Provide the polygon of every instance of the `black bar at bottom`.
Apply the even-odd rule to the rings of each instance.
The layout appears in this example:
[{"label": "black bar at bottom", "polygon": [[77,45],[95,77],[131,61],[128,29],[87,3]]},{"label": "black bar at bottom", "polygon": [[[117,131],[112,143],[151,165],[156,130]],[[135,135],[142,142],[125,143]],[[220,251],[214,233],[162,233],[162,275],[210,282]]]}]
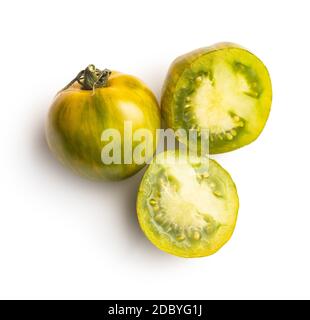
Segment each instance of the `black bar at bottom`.
[{"label": "black bar at bottom", "polygon": [[125,319],[198,319],[219,320],[219,319],[235,317],[238,319],[245,319],[260,318],[263,320],[270,317],[275,317],[276,320],[282,317],[294,319],[306,319],[310,317],[309,307],[310,307],[309,301],[268,300],[249,300],[245,301],[239,300],[234,301],[230,300],[221,301],[217,300],[206,301],[200,300],[152,300],[136,301],[132,300],[82,301],[55,301],[1,301],[1,305],[2,315],[6,310],[11,317],[18,316],[37,318],[57,318],[66,316],[70,317],[77,316],[81,319]]}]

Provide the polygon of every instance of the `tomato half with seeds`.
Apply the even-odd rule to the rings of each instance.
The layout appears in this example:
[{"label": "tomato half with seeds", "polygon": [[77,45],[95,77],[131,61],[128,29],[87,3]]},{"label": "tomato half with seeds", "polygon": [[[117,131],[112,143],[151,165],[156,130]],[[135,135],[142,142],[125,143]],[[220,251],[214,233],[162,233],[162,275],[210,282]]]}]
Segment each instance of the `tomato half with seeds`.
[{"label": "tomato half with seeds", "polygon": [[160,249],[171,254],[182,257],[201,257],[211,255],[221,248],[230,238],[234,230],[238,213],[239,203],[237,191],[234,183],[229,174],[214,160],[193,156],[189,157],[177,151],[167,151],[157,155],[145,173],[140,186],[137,199],[137,212],[140,225],[145,234],[152,243]]},{"label": "tomato half with seeds", "polygon": [[[46,135],[49,147],[61,162],[83,176],[94,179],[109,180],[118,180],[126,178],[134,174],[144,166],[143,152],[141,152],[141,159],[132,159],[132,153],[140,142],[129,137],[132,149],[124,149],[124,142],[130,135],[125,136],[124,128],[126,122],[131,124],[131,133],[133,137],[139,129],[148,129],[155,141],[156,129],[160,128],[160,113],[157,101],[150,89],[137,78],[117,72],[112,72],[106,69],[102,71],[91,65],[82,71],[62,90],[58,93],[49,111],[46,126]],[[102,133],[109,129],[115,130],[120,133],[120,149],[115,148],[111,153],[118,152],[117,158],[122,160],[119,162],[105,163],[102,158],[102,149],[113,141],[102,139]],[[156,147],[154,142],[151,152],[151,157]],[[129,152],[126,156],[129,161],[125,162],[125,155]]]},{"label": "tomato half with seeds", "polygon": [[237,45],[229,43],[221,43],[213,46],[196,50],[178,58],[171,64],[163,89],[161,104],[164,125],[175,130],[183,128],[187,130],[194,129],[198,130],[198,136],[202,128],[209,131],[209,145],[211,154],[222,153],[237,149],[250,143],[256,139],[262,131],[269,115],[272,97],[272,89],[270,77],[266,67],[255,55]]}]

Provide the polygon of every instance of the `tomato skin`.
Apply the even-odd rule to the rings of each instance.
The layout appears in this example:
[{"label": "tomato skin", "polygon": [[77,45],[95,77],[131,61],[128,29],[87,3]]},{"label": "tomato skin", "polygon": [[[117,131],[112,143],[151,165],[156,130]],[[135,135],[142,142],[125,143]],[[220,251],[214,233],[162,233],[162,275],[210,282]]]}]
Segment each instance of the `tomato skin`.
[{"label": "tomato skin", "polygon": [[[133,134],[138,128],[145,128],[151,130],[155,138],[156,129],[160,128],[160,115],[158,103],[152,92],[138,78],[113,71],[109,78],[107,86],[90,90],[83,90],[79,84],[74,84],[57,94],[49,110],[46,125],[46,136],[49,147],[54,155],[65,165],[69,167],[79,174],[92,179],[105,180],[119,180],[129,177],[134,174],[145,165],[127,164],[104,164],[101,159],[101,150],[108,143],[100,140],[103,130],[112,128],[119,130],[121,134],[122,151],[124,140],[123,132],[124,126],[124,121],[131,121]],[[155,152],[156,147],[155,142],[153,146]],[[136,143],[133,142],[133,149]]]},{"label": "tomato skin", "polygon": [[198,49],[185,54],[175,59],[172,63],[168,71],[162,90],[161,105],[162,123],[165,128],[171,128],[175,130],[182,128],[186,125],[183,112],[184,112],[177,103],[182,99],[180,91],[184,88],[189,94],[191,89],[187,87],[183,80],[187,72],[193,71],[192,69],[195,64],[197,65],[199,60],[208,55],[216,52],[234,49],[238,50],[242,60],[243,59],[254,64],[254,69],[259,70],[259,78],[263,93],[262,94],[253,113],[253,118],[247,123],[245,122],[244,126],[238,133],[238,137],[231,139],[222,139],[214,142],[210,140],[210,154],[215,154],[228,152],[242,147],[256,140],[264,128],[270,112],[272,97],[272,89],[270,77],[267,69],[261,61],[253,54],[237,44],[227,42],[223,42],[212,46]]}]

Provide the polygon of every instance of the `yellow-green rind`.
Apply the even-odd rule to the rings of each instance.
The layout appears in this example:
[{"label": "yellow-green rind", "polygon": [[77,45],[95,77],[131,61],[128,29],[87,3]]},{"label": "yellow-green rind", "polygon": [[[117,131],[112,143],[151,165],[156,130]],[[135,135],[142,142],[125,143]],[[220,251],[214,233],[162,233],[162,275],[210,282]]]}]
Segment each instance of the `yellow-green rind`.
[{"label": "yellow-green rind", "polygon": [[[140,128],[145,128],[151,130],[154,138],[156,134],[156,129],[160,128],[160,113],[157,101],[150,89],[137,78],[113,71],[108,81],[108,86],[91,90],[82,90],[79,85],[74,85],[69,88],[58,93],[51,106],[48,115],[46,125],[46,136],[49,147],[54,155],[66,166],[70,167],[77,173],[90,179],[103,180],[119,180],[132,176],[145,165],[131,164],[103,164],[101,157],[102,148],[108,143],[100,140],[103,130],[111,128],[120,130],[122,139],[122,151],[124,139],[123,135],[124,121],[132,121],[133,133]],[[133,149],[139,143],[133,141]],[[154,142],[154,152],[157,147]]]},{"label": "yellow-green rind", "polygon": [[176,112],[177,98],[177,94],[186,84],[182,83],[182,76],[192,68],[196,61],[205,55],[208,55],[217,51],[235,49],[240,50],[240,54],[255,62],[255,67],[259,69],[260,75],[264,89],[259,106],[256,110],[257,114],[253,113],[253,118],[258,117],[257,121],[253,120],[250,126],[245,125],[242,131],[238,135],[238,139],[234,139],[225,141],[225,139],[219,143],[214,143],[210,140],[210,153],[213,154],[228,152],[244,146],[256,140],[263,130],[269,116],[272,98],[272,87],[269,73],[262,61],[253,54],[239,45],[227,42],[223,42],[212,46],[195,50],[179,57],[173,61],[169,69],[162,89],[161,106],[162,123],[165,128],[171,128],[175,130],[182,128],[179,121],[175,119],[183,117],[178,110]]},{"label": "yellow-green rind", "polygon": [[[239,199],[236,187],[229,173],[218,164],[215,160],[209,159],[210,165],[226,177],[227,186],[230,190],[229,197],[230,195],[229,203],[231,214],[234,218],[229,225],[228,225],[220,229],[207,247],[203,242],[201,247],[196,247],[195,250],[190,250],[186,251],[182,248],[180,248],[171,242],[171,238],[165,233],[159,233],[153,226],[147,202],[152,186],[152,167],[153,164],[156,160],[156,156],[143,176],[138,192],[136,205],[137,211],[138,221],[142,230],[151,243],[161,250],[175,256],[186,258],[196,258],[208,256],[215,253],[229,241],[234,231],[238,215],[239,205]],[[167,151],[164,153],[170,153],[174,151]]]}]

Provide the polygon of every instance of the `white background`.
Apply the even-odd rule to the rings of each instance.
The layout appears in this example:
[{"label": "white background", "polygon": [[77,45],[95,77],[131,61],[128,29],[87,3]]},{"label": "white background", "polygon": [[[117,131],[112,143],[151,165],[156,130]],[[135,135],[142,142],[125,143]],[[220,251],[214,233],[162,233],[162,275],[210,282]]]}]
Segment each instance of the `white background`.
[{"label": "white background", "polygon": [[[102,1],[28,1],[2,1],[0,9],[0,52],[1,62],[0,85],[1,182],[0,215],[0,298],[132,298],[193,299],[310,298],[310,221],[309,194],[310,86],[309,1],[161,1]],[[76,73],[90,63],[138,76],[146,82],[158,97],[169,65],[176,56],[200,47],[221,41],[236,42],[251,50],[266,63],[272,78],[274,95],[271,113],[266,128],[256,142],[240,150],[215,157],[231,174],[237,184],[240,200],[240,208],[237,226],[231,241],[213,256],[199,259],[184,259],[171,256],[155,248],[143,235],[136,220],[135,198],[142,172],[127,180],[116,183],[97,183],[80,178],[61,166],[51,155],[47,148],[44,137],[44,122],[46,113],[55,93],[74,77]]]}]

